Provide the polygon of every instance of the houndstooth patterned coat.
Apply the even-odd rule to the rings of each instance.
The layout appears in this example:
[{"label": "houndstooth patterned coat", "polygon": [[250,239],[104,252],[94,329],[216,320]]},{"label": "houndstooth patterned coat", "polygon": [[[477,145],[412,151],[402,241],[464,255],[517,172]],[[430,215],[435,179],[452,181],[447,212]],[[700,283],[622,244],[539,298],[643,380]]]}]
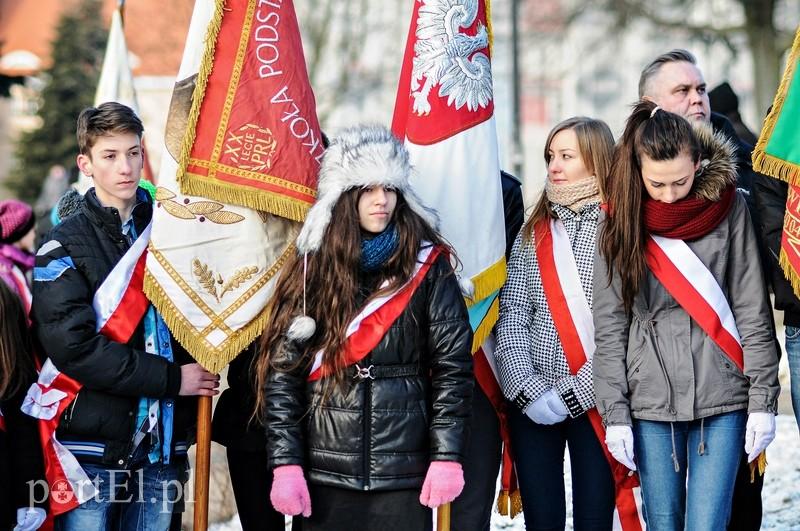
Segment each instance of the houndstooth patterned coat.
[{"label": "houndstooth patterned coat", "polygon": [[[508,278],[500,293],[500,314],[496,329],[497,341],[495,356],[504,395],[523,410],[550,388],[554,388],[568,407],[573,418],[596,405],[592,381],[592,360],[588,360],[575,376],[571,374],[547,304],[535,252],[536,241],[525,242],[521,231],[515,241],[508,266]],[[588,204],[577,214],[563,206],[551,203],[551,207],[564,224],[576,261],[583,290],[591,309],[593,285],[593,266],[599,203]]]}]

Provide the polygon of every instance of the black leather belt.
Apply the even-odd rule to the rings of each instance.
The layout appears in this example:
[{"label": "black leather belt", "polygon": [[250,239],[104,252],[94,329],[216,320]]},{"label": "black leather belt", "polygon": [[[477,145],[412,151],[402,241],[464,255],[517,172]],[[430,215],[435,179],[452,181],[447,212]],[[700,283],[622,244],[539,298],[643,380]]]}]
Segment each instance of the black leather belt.
[{"label": "black leather belt", "polygon": [[364,367],[357,363],[355,366],[355,372],[353,378],[358,380],[369,379],[376,379],[393,378],[413,376],[420,374],[420,366],[416,364],[386,365],[378,365],[380,366],[371,365]]}]

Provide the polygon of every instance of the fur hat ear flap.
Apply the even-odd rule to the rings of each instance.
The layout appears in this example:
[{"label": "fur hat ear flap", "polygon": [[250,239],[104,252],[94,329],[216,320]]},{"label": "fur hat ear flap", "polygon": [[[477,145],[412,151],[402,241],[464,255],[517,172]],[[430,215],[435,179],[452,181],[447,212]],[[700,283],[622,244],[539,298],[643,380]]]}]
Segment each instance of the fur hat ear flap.
[{"label": "fur hat ear flap", "polygon": [[304,223],[296,240],[296,246],[299,253],[305,254],[316,251],[320,248],[326,228],[330,222],[333,208],[341,195],[341,191],[326,194],[322,197],[312,206],[307,215]]}]

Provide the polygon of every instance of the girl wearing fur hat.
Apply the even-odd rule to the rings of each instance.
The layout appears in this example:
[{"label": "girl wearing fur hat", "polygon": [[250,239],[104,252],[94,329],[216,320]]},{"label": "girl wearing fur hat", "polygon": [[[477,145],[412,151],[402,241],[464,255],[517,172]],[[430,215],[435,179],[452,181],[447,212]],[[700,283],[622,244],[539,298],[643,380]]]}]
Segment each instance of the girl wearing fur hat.
[{"label": "girl wearing fur hat", "polygon": [[22,300],[26,313],[30,310],[31,298],[29,274],[33,267],[34,263],[35,215],[30,206],[23,202],[11,199],[0,201],[0,277]]},{"label": "girl wearing fur hat", "polygon": [[[550,132],[544,148],[547,177],[545,188],[532,214],[517,237],[508,266],[508,279],[500,294],[500,309],[495,356],[504,394],[514,405],[509,408],[509,424],[526,525],[532,529],[564,529],[566,517],[563,462],[565,447],[569,448],[572,463],[573,515],[576,529],[611,529],[615,498],[612,472],[602,447],[602,430],[596,410],[592,380],[592,279],[596,228],[604,184],[609,172],[613,145],[613,134],[604,122],[584,117],[574,117],[560,123]],[[588,341],[572,341],[576,330]]]},{"label": "girl wearing fur hat", "polygon": [[601,221],[595,272],[595,334],[594,381],[598,407],[607,428],[606,443],[611,455],[631,470],[639,470],[648,530],[724,530],[730,513],[732,494],[742,446],[753,464],[775,436],[775,415],[778,392],[777,357],[756,240],[744,198],[736,191],[733,147],[699,123],[694,129],[684,118],[660,109],[653,102],[641,101],[634,108],[615,152],[609,187],[609,216]]},{"label": "girl wearing fur hat", "polygon": [[431,528],[430,508],[452,501],[464,487],[460,461],[464,455],[472,390],[471,347],[472,335],[466,308],[450,262],[452,252],[436,231],[436,214],[423,206],[408,182],[411,170],[406,149],[384,128],[368,127],[346,130],[326,151],[320,174],[317,201],[309,212],[296,244],[300,254],[285,265],[270,307],[273,317],[262,337],[262,351],[257,364],[257,409],[267,429],[269,466],[273,471],[272,504],[279,512],[302,517],[303,530],[423,530]]}]

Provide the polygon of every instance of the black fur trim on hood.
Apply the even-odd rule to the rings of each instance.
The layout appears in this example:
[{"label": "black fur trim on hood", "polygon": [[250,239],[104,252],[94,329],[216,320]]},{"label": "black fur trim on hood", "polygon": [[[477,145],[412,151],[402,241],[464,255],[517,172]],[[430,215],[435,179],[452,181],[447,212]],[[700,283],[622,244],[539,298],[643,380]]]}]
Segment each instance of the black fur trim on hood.
[{"label": "black fur trim on hood", "polygon": [[693,129],[701,147],[700,166],[696,174],[692,192],[695,197],[707,199],[713,201],[719,200],[724,189],[731,184],[735,185],[737,180],[736,147],[725,135],[719,132],[715,133],[709,124],[694,122]]}]

